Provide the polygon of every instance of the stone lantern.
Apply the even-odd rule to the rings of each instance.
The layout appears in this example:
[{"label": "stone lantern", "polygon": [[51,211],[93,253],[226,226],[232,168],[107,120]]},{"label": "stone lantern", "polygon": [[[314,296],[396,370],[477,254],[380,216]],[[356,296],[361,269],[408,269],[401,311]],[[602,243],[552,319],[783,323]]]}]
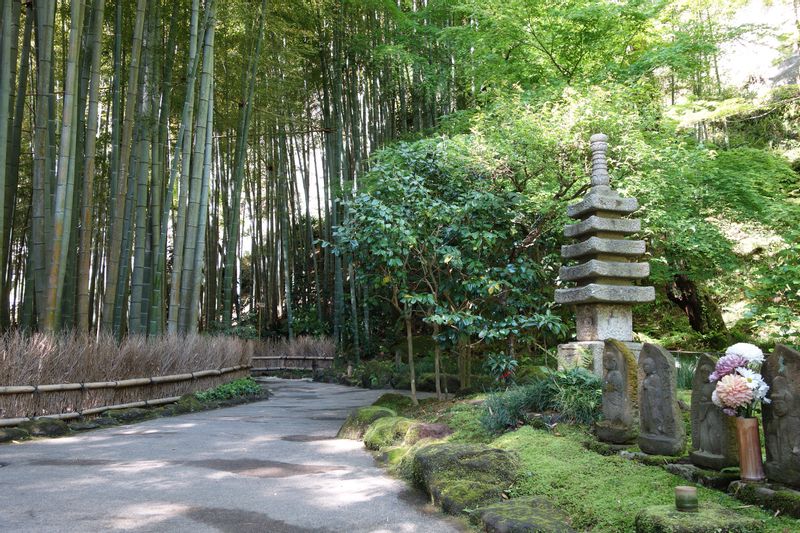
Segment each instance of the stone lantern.
[{"label": "stone lantern", "polygon": [[598,134],[591,136],[592,164],[591,189],[583,200],[567,208],[567,215],[578,222],[565,226],[564,235],[580,242],[562,246],[561,253],[563,259],[574,264],[562,266],[558,275],[563,282],[575,282],[576,287],[556,289],[555,294],[556,303],[576,306],[577,341],[558,346],[559,369],[580,366],[585,357],[592,358],[594,373],[602,375],[604,339],[616,339],[625,343],[637,357],[642,345],[633,341],[632,306],[639,303],[652,302],[656,296],[652,286],[634,286],[634,282],[649,276],[649,263],[636,261],[645,252],[646,246],[644,240],[633,240],[626,238],[640,231],[641,220],[626,218],[639,208],[636,198],[623,198],[610,187],[606,156],[608,141],[607,135]]}]

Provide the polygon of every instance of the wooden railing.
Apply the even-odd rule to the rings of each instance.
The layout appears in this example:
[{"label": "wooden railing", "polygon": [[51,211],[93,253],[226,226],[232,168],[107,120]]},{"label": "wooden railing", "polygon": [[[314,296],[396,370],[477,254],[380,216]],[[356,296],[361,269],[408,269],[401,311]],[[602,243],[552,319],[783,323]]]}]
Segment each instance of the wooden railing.
[{"label": "wooden railing", "polygon": [[250,366],[238,366],[172,375],[99,382],[13,386],[0,386],[0,427],[11,426],[36,418],[47,418],[70,419],[101,413],[106,410],[161,405],[177,401],[182,395],[215,386],[230,380],[249,375]]}]

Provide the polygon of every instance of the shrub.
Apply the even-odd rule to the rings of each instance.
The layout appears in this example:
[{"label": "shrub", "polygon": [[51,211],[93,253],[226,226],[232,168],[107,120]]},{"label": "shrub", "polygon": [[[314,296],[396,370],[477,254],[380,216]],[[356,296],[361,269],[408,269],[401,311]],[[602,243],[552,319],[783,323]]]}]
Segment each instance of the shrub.
[{"label": "shrub", "polygon": [[495,433],[519,426],[527,421],[525,412],[532,411],[543,412],[554,411],[558,414],[557,418],[562,421],[582,423],[590,423],[598,417],[602,398],[602,381],[590,371],[580,368],[576,368],[567,371],[559,372],[548,372],[546,377],[529,385],[514,387],[504,392],[490,395],[485,404],[485,410],[481,418],[481,423],[487,430]]},{"label": "shrub", "polygon": [[195,397],[202,402],[215,401],[222,401],[254,395],[261,394],[262,390],[260,386],[253,379],[248,377],[232,381],[213,388],[208,390],[195,393]]}]

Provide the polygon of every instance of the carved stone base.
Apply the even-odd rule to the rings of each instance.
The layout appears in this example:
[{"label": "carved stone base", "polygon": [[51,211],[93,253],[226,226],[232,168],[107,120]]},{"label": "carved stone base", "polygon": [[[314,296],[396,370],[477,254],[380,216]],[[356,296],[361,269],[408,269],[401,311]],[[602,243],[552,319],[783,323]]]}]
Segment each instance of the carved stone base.
[{"label": "carved stone base", "polygon": [[693,464],[702,467],[716,470],[720,470],[738,465],[738,461],[729,457],[708,452],[701,450],[690,452],[690,459]]},{"label": "carved stone base", "polygon": [[[605,345],[603,341],[580,341],[558,345],[558,369],[563,370],[576,367],[584,367],[590,369],[597,375],[602,377],[603,373],[603,356]],[[637,360],[642,348],[642,344],[633,342],[623,342],[631,351]]]},{"label": "carved stone base", "polygon": [[639,448],[644,452],[651,455],[674,456],[682,455],[685,445],[684,441],[656,435],[640,435],[638,439]]},{"label": "carved stone base", "polygon": [[613,424],[603,420],[595,424],[595,431],[599,440],[616,444],[622,444],[633,443],[636,439],[636,428],[629,426],[625,426],[617,424]]}]

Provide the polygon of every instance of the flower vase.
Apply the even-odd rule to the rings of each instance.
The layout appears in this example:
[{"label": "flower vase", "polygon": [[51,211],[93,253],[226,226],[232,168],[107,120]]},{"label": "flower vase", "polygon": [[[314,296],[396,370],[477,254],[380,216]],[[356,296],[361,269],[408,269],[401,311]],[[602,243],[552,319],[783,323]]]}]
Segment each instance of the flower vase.
[{"label": "flower vase", "polygon": [[754,418],[736,417],[736,425],[738,445],[738,451],[740,466],[740,476],[743,481],[759,482],[765,480],[765,475],[763,467],[761,449],[758,418]]}]

